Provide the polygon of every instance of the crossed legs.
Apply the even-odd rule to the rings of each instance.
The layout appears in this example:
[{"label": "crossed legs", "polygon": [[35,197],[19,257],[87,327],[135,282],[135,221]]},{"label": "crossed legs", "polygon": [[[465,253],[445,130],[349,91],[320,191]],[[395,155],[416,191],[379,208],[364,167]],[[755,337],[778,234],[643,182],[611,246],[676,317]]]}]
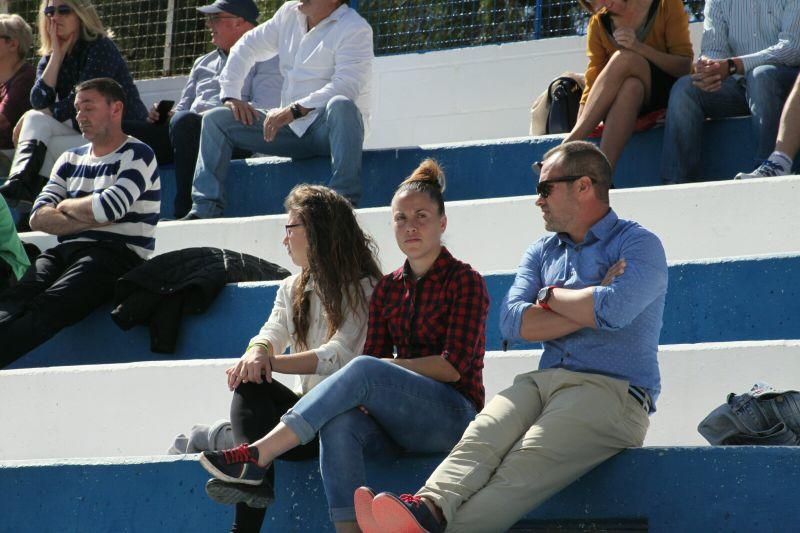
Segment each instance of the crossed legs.
[{"label": "crossed legs", "polygon": [[649,99],[651,91],[651,77],[649,63],[641,55],[628,51],[617,51],[611,58],[598,77],[590,92],[589,97],[575,126],[564,142],[583,139],[587,137],[601,121],[606,121],[600,146],[613,168],[633,130],[640,109]]}]

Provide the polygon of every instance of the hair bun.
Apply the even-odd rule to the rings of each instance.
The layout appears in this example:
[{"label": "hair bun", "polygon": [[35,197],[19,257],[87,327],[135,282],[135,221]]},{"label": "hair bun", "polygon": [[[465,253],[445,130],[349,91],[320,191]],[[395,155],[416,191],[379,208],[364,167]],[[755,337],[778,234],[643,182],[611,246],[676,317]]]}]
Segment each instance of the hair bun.
[{"label": "hair bun", "polygon": [[403,183],[408,184],[416,182],[422,182],[428,185],[439,188],[441,192],[444,192],[446,185],[445,173],[436,160],[429,158],[422,161],[418,167],[414,171]]}]

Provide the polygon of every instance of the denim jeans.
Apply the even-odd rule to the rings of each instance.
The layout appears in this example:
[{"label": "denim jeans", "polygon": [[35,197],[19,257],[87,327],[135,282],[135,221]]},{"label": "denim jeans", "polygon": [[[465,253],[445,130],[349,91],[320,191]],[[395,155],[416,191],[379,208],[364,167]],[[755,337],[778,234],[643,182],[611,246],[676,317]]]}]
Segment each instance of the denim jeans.
[{"label": "denim jeans", "polygon": [[259,111],[253,124],[249,126],[237,121],[228,107],[221,107],[208,111],[203,117],[200,145],[192,191],[192,213],[202,218],[213,218],[221,215],[226,205],[224,186],[233,149],[237,147],[256,153],[301,159],[322,156],[331,156],[332,175],[328,185],[357,205],[362,190],[360,176],[364,129],[361,113],[352,101],[342,96],[336,96],[329,101],[324,111],[320,113],[302,137],[298,137],[288,125],[279,130],[274,140],[270,142],[264,141],[263,132],[264,112]]},{"label": "denim jeans", "polygon": [[768,157],[774,148],[783,106],[798,74],[799,68],[771,65],[760,65],[743,77],[728,77],[717,92],[706,92],[694,86],[690,76],[681,77],[672,88],[669,100],[664,134],[661,167],[661,176],[665,183],[682,183],[701,176],[703,145],[702,140],[703,122],[706,117],[714,119],[751,114],[754,137],[759,141],[754,166]]},{"label": "denim jeans", "polygon": [[[176,188],[174,203],[174,218],[181,218],[188,214],[192,206],[191,194],[194,175],[199,153],[201,130],[203,115],[192,111],[185,110],[177,112],[171,117],[169,124],[169,135],[174,156]],[[252,153],[242,150],[233,150],[231,159],[239,159],[249,157]]]},{"label": "denim jeans", "polygon": [[[281,419],[304,443],[310,442],[318,431],[320,440],[320,467],[332,521],[354,521],[353,492],[366,482],[364,456],[392,456],[402,452],[432,453],[449,451],[459,440],[464,430],[476,415],[475,407],[468,399],[449,385],[425,377],[386,361],[369,356],[359,356],[313,389],[296,403]],[[364,406],[369,414],[362,412],[358,406]]]}]

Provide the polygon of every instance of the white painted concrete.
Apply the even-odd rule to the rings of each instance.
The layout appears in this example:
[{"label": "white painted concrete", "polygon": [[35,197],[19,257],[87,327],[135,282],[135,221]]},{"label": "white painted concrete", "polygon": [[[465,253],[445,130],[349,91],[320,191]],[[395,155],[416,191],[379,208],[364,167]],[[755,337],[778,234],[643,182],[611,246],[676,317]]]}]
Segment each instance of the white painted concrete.
[{"label": "white painted concrete", "polygon": [[[0,371],[0,428],[0,461],[76,457],[112,457],[162,454],[169,448],[175,435],[188,432],[194,424],[213,422],[227,417],[231,393],[227,390],[223,371],[233,360],[206,360],[202,361],[160,362]],[[662,346],[659,354],[663,379],[663,392],[646,441],[648,446],[705,444],[695,427],[708,412],[723,402],[729,392],[743,393],[756,381],[765,381],[782,388],[797,388],[800,374],[800,340]],[[484,381],[488,399],[509,385],[516,374],[534,370],[538,364],[540,352],[488,352],[485,361]],[[281,376],[281,381],[291,384],[292,377]]]},{"label": "white painted concrete", "polygon": [[[529,109],[538,94],[545,90],[550,81],[565,71],[583,72],[586,67],[585,36],[577,36],[431,52],[377,57],[374,63],[372,122],[366,144],[368,148],[415,146],[420,144],[501,138],[527,135],[529,130]],[[143,101],[148,105],[161,99],[178,99],[186,77],[137,81]],[[690,29],[697,55],[702,31],[701,24],[691,24]]]},{"label": "white painted concrete", "polygon": [[[800,176],[756,180],[716,182],[611,191],[611,204],[621,217],[635,220],[661,237],[671,262],[793,252],[800,252],[800,222],[797,215],[800,198]],[[535,196],[452,202],[446,204],[449,222],[445,238],[447,245],[455,255],[482,272],[516,268],[526,247],[545,232],[540,212],[534,204]],[[157,230],[157,252],[161,253],[190,246],[213,246],[227,248],[259,256],[286,266],[291,266],[282,244],[285,215],[202,221],[160,223]],[[381,263],[386,272],[402,264],[403,258],[395,243],[389,208],[360,209],[358,215],[361,224],[379,243]],[[53,244],[56,238],[39,233],[29,233],[24,238],[43,248]]]}]

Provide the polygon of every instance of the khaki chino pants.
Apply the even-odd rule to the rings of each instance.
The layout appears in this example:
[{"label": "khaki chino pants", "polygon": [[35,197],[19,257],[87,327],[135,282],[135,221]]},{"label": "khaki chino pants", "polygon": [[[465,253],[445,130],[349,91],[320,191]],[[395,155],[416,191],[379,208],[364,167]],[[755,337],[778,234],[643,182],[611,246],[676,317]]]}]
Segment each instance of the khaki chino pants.
[{"label": "khaki chino pants", "polygon": [[561,369],[549,369],[518,375],[511,386],[494,397],[467,428],[460,441],[434,472],[417,495],[431,499],[441,508],[448,523],[447,532],[479,532],[506,531],[528,512],[596,466],[625,448],[641,447],[650,421],[643,407],[629,394],[628,382],[596,374],[574,372]]}]

